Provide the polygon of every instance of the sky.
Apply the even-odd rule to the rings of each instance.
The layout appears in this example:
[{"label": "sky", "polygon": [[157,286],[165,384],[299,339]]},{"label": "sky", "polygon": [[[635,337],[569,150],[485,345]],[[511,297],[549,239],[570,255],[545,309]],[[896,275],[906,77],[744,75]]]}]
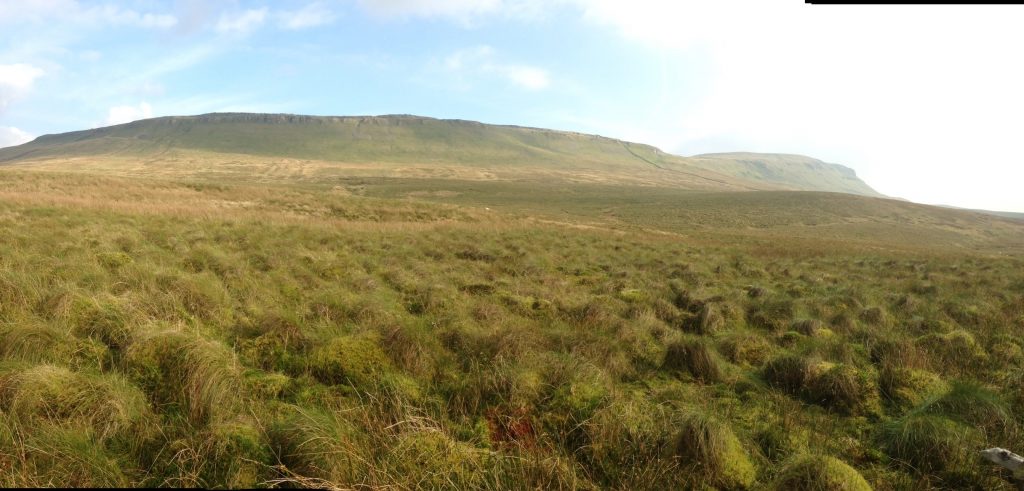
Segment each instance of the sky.
[{"label": "sky", "polygon": [[274,112],[322,115],[412,114],[585,132],[650,144],[679,155],[734,151],[797,153],[852,167],[871,186],[885,194],[924,203],[1024,212],[1024,45],[1024,6],[899,6],[805,5],[802,0],[232,0],[213,2],[202,0],[0,0],[0,146],[20,144],[40,135],[117,124],[150,117],[215,112]]}]

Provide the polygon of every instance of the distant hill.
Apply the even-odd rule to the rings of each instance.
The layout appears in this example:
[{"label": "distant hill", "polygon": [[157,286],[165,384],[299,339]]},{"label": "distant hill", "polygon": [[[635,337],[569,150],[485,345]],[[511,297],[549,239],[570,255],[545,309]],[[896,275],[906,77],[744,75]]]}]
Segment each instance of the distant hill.
[{"label": "distant hill", "polygon": [[444,120],[408,115],[331,117],[272,114],[217,113],[194,116],[162,117],[102,128],[43,136],[21,146],[0,149],[0,164],[35,165],[69,171],[87,167],[115,174],[178,175],[312,180],[344,176],[441,177],[480,180],[559,180],[598,183],[620,183],[674,187],[683,189],[740,191],[763,190],[800,190],[829,191],[879,196],[849,169],[800,156],[737,154],[704,155],[691,158],[673,155],[647,145],[587,134],[526,127],[493,125],[461,120]]},{"label": "distant hill", "polygon": [[966,208],[959,207],[948,205],[935,205],[940,207],[974,212],[1018,220],[1024,221],[1024,213],[1018,212],[997,211],[989,210]]},{"label": "distant hill", "polygon": [[733,153],[716,153],[693,156],[689,163],[708,169],[713,169],[717,172],[744,179],[775,184],[796,189],[831,191],[879,197],[883,196],[858,178],[854,170],[841,165],[828,163],[807,156],[784,154]]}]

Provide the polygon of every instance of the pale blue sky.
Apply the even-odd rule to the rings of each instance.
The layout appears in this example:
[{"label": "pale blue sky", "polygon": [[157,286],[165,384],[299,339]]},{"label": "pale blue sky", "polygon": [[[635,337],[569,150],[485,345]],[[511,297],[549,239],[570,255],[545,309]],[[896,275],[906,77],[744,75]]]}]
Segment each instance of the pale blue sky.
[{"label": "pale blue sky", "polygon": [[435,0],[155,1],[0,0],[0,146],[19,143],[38,135],[107,125],[153,116],[226,111],[280,112],[327,115],[404,113],[581,131],[648,143],[679,154],[738,150],[799,153],[850,166],[880,192],[923,202],[1024,212],[1022,160],[1016,146],[1024,132],[1024,85],[1022,9],[1017,7],[903,7],[807,6],[800,0]]}]

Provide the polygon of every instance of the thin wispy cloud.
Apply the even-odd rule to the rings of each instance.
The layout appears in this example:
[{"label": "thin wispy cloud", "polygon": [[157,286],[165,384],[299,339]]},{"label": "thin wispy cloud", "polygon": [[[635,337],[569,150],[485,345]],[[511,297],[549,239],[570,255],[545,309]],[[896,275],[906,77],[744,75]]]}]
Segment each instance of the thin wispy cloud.
[{"label": "thin wispy cloud", "polygon": [[507,62],[501,61],[493,47],[486,45],[481,45],[451,53],[445,58],[443,65],[446,70],[455,76],[459,87],[463,89],[471,88],[473,84],[472,80],[484,77],[497,77],[517,87],[533,91],[549,88],[551,82],[549,73],[545,69],[531,65]]},{"label": "thin wispy cloud", "polygon": [[74,0],[38,0],[34,1],[10,1],[0,2],[0,24],[51,23],[55,21],[79,26],[92,27],[123,26],[158,29],[168,29],[177,25],[178,21],[177,16],[167,12],[148,12],[122,7],[112,3],[83,2]]},{"label": "thin wispy cloud", "polygon": [[250,32],[262,26],[266,20],[269,9],[264,7],[259,9],[250,9],[235,13],[223,13],[215,26],[216,31],[222,33],[229,33],[242,34]]},{"label": "thin wispy cloud", "polygon": [[291,30],[297,30],[323,26],[331,24],[336,20],[337,16],[324,2],[315,2],[293,11],[281,11],[276,13],[281,28]]},{"label": "thin wispy cloud", "polygon": [[359,0],[359,5],[366,11],[379,18],[394,18],[405,19],[420,18],[449,20],[466,27],[473,27],[479,22],[489,17],[498,17],[507,19],[534,20],[544,17],[551,8],[562,4],[565,0]]}]

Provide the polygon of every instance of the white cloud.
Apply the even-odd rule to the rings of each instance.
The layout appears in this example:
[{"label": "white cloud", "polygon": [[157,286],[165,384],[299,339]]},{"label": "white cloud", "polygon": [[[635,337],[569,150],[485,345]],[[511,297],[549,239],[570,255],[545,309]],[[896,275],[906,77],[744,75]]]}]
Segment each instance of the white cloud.
[{"label": "white cloud", "polygon": [[0,112],[4,109],[15,99],[21,97],[31,89],[36,79],[40,77],[44,74],[43,70],[32,65],[21,63],[0,66]]},{"label": "white cloud", "polygon": [[5,147],[19,145],[30,141],[34,138],[32,135],[16,127],[0,126],[0,148]]},{"label": "white cloud", "polygon": [[335,19],[335,14],[322,2],[315,2],[295,11],[282,11],[277,13],[281,27],[286,29],[295,30],[316,27],[332,23]]},{"label": "white cloud", "polygon": [[149,81],[145,81],[131,91],[138,95],[149,97],[158,97],[163,96],[166,92],[164,85],[156,82]]},{"label": "white cloud", "polygon": [[43,23],[51,23],[56,20],[79,24],[102,26],[110,25],[160,29],[167,29],[177,25],[178,19],[173,14],[144,12],[123,8],[110,4],[96,5],[91,2],[82,2],[74,0],[35,0],[30,2],[18,1],[0,1],[0,23],[24,24],[28,22]]},{"label": "white cloud", "polygon": [[132,10],[124,9],[111,5],[104,5],[85,10],[84,15],[88,17],[94,17],[96,20],[106,24],[117,25],[125,25],[146,28],[168,29],[177,25],[178,20],[174,15],[166,14],[142,13]]},{"label": "white cloud", "polygon": [[446,17],[464,19],[474,16],[494,13],[502,7],[503,2],[499,0],[359,0],[365,8],[376,15],[395,16]]},{"label": "white cloud", "polygon": [[122,124],[134,121],[153,117],[152,107],[147,102],[143,102],[136,106],[126,105],[116,106],[109,108],[107,118],[105,122],[106,126]]},{"label": "white cloud", "polygon": [[541,17],[553,6],[564,0],[358,0],[364,9],[377,16],[405,18],[414,17],[447,19],[466,25],[470,25],[482,18],[490,16],[521,19],[536,19]]},{"label": "white cloud", "polygon": [[215,27],[216,31],[222,33],[239,33],[244,34],[260,27],[266,21],[268,10],[266,7],[258,9],[249,9],[237,14],[233,14],[223,13],[220,18]]},{"label": "white cloud", "polygon": [[475,65],[479,60],[491,58],[494,54],[494,50],[491,46],[482,45],[457,51],[445,58],[444,64],[447,69],[454,71],[462,70],[471,64]]},{"label": "white cloud", "polygon": [[20,63],[18,64],[0,65],[0,86],[4,86],[16,90],[28,90],[32,85],[36,78],[42,76],[44,72],[41,69],[28,64]]},{"label": "white cloud", "polygon": [[102,59],[102,53],[98,51],[94,50],[87,50],[80,52],[78,56],[80,60],[91,63],[94,63]]},{"label": "white cloud", "polygon": [[550,84],[550,79],[547,71],[536,67],[526,65],[504,64],[488,64],[483,67],[486,71],[500,74],[504,76],[514,84],[529,90],[539,90],[547,88]]},{"label": "white cloud", "polygon": [[467,88],[471,85],[468,79],[483,75],[496,75],[521,88],[529,90],[541,90],[547,88],[550,84],[550,77],[547,71],[541,68],[529,65],[503,62],[498,61],[495,50],[491,47],[486,44],[458,51],[445,58],[443,66],[458,79],[457,87]]}]

